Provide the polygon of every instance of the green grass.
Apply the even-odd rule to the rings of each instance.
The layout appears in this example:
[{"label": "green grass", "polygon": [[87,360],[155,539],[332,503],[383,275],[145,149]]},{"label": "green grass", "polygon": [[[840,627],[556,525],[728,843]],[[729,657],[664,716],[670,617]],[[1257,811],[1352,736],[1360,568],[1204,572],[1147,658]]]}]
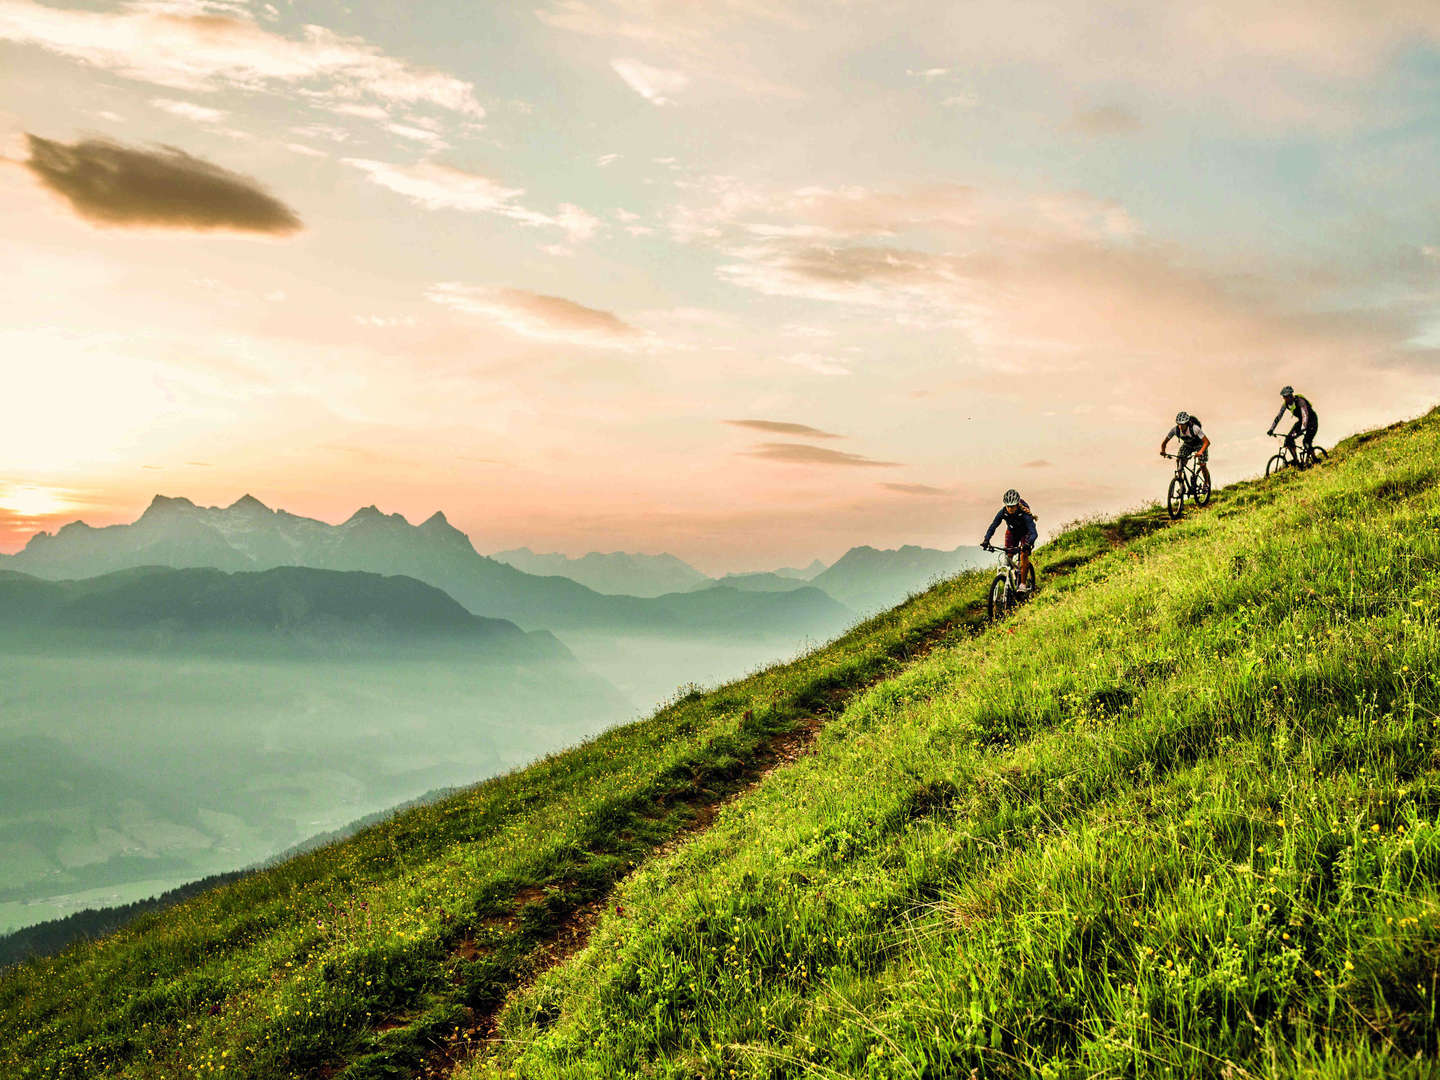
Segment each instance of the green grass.
[{"label": "green grass", "polygon": [[[1440,975],[1440,698],[1435,604],[1440,603],[1440,419],[1434,415],[1341,446],[1324,469],[1221,490],[1209,509],[1166,528],[1155,510],[1073,528],[1044,549],[1041,593],[1001,628],[972,633],[986,583],[981,575],[951,580],[808,656],[662,710],[656,717],[137,923],[109,939],[26,965],[0,980],[0,1076],[229,1076],[412,1076],[432,1045],[500,1005],[499,1037],[456,1075],[550,1077],[1334,1076],[1431,1075]],[[559,925],[609,895],[588,946],[553,969],[545,959]],[[828,717],[813,754],[763,776],[774,740],[816,714]],[[675,843],[710,806],[737,791],[710,828]]]}]

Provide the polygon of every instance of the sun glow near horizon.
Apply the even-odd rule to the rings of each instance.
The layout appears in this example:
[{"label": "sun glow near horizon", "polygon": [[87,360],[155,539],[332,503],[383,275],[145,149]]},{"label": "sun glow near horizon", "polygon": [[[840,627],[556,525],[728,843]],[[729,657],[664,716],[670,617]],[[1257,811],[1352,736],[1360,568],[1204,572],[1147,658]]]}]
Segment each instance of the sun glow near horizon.
[{"label": "sun glow near horizon", "polygon": [[7,511],[20,518],[32,520],[45,518],[79,509],[81,505],[61,490],[33,485],[11,485],[0,489],[0,511]]}]

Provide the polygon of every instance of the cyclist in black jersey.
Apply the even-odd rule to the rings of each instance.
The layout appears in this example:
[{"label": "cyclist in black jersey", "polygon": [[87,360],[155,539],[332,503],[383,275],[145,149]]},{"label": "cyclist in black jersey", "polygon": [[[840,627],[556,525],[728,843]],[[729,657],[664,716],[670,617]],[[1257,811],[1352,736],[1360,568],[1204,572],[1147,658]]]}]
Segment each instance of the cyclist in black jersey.
[{"label": "cyclist in black jersey", "polygon": [[1168,431],[1160,447],[1160,453],[1162,457],[1166,455],[1168,445],[1171,439],[1179,439],[1178,455],[1183,462],[1193,454],[1198,455],[1201,462],[1207,462],[1210,440],[1203,430],[1199,419],[1182,410],[1176,416],[1175,426]]},{"label": "cyclist in black jersey", "polygon": [[1003,521],[1006,527],[1004,546],[1011,549],[1018,548],[1020,556],[1020,579],[1019,592],[1029,592],[1030,552],[1038,537],[1036,518],[1032,510],[1015,489],[1009,489],[1004,494],[1002,507],[995,516],[985,534],[980,546],[989,550],[991,538]]},{"label": "cyclist in black jersey", "polygon": [[1303,435],[1303,443],[1309,457],[1318,428],[1318,416],[1308,399],[1302,395],[1296,394],[1292,386],[1285,386],[1281,391],[1283,404],[1272,423],[1267,434],[1274,435],[1276,428],[1288,409],[1296,418],[1294,425],[1284,439],[1285,447],[1294,455],[1296,451],[1295,442],[1296,435]]}]

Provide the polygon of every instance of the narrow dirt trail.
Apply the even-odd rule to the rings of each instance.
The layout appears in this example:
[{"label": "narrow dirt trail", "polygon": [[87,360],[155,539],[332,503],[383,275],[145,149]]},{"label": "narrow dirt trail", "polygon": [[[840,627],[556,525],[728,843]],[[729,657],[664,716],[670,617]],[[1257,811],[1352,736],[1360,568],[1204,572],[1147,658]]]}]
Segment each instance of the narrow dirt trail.
[{"label": "narrow dirt trail", "polygon": [[[492,1038],[499,1015],[513,997],[529,988],[538,978],[584,948],[607,906],[622,914],[614,895],[623,884],[623,878],[604,896],[572,910],[539,945],[531,976],[488,1009],[470,1012],[466,1022],[432,1043],[422,1066],[412,1074],[416,1080],[445,1080],[461,1065],[484,1053]],[[885,672],[852,687],[832,692],[822,715],[807,715],[790,728],[767,738],[751,757],[739,779],[740,785],[722,793],[704,787],[688,790],[674,800],[669,808],[679,801],[694,812],[693,818],[670,838],[650,851],[646,862],[666,856],[711,827],[726,806],[750,793],[773,772],[811,753],[821,729],[832,718],[840,715],[851,700],[892,675]],[[906,644],[906,664],[914,663],[950,641],[975,636],[986,627],[984,604],[974,602]],[[517,897],[516,912],[534,898]]]}]

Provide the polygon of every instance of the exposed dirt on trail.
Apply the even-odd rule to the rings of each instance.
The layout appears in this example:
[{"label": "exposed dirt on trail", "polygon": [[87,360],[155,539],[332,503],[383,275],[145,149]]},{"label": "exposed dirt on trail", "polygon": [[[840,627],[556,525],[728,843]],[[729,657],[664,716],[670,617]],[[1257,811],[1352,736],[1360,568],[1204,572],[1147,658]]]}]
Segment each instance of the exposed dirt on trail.
[{"label": "exposed dirt on trail", "polygon": [[[605,896],[574,908],[553,929],[535,952],[531,975],[491,1008],[469,1012],[468,1020],[432,1046],[422,1066],[413,1074],[416,1080],[444,1080],[460,1065],[483,1053],[492,1037],[500,1014],[513,996],[529,988],[539,977],[584,948],[607,906],[623,918],[623,908],[614,901],[614,888]],[[646,861],[668,855],[711,826],[726,807],[746,795],[773,772],[809,754],[828,718],[811,714],[767,739],[747,760],[741,785],[723,793],[707,788],[691,788],[654,808],[660,814],[679,803],[694,810],[693,817],[673,836],[650,851]],[[904,658],[908,663],[918,660],[959,633],[973,634],[984,626],[979,605],[932,628],[924,636],[909,643]],[[829,715],[839,715],[849,700],[887,677],[881,674],[859,686],[826,694]],[[523,907],[544,895],[539,889],[530,888],[515,896],[513,923]],[[451,952],[470,962],[480,955],[473,938],[465,938]]]}]

